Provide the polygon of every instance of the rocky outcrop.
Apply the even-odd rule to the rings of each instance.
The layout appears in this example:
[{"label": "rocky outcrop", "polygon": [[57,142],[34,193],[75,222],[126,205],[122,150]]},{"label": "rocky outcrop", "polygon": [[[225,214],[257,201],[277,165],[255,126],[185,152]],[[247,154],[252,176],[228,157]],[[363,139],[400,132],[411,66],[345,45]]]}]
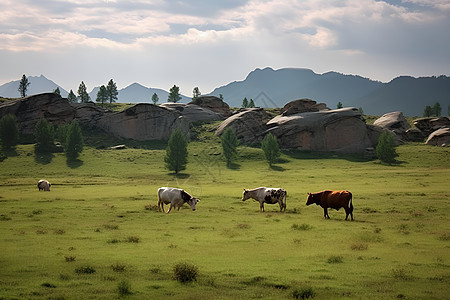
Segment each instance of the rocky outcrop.
[{"label": "rocky outcrop", "polygon": [[427,136],[438,129],[447,127],[450,128],[450,118],[448,117],[434,117],[432,118],[424,118],[418,119],[414,121],[414,126],[418,128],[421,131]]},{"label": "rocky outcrop", "polygon": [[181,113],[189,122],[206,121],[217,121],[225,119],[221,114],[213,111],[206,107],[202,107],[194,104],[172,103],[165,103],[160,105],[162,107],[177,111]]},{"label": "rocky outcrop", "polygon": [[106,114],[111,112],[100,107],[91,102],[87,103],[75,103],[70,105],[74,108],[75,117],[74,115],[75,120],[79,122],[83,127],[88,128],[93,128],[97,127],[98,120]]},{"label": "rocky outcrop", "polygon": [[335,110],[300,113],[288,116],[278,115],[267,123],[268,131],[276,136],[281,148],[293,148],[302,150],[321,151],[344,153],[362,153],[373,145],[368,135],[366,124],[360,112],[355,108],[344,108]]},{"label": "rocky outcrop", "polygon": [[396,134],[402,134],[411,127],[406,119],[403,115],[402,112],[391,112],[385,114],[376,120],[375,121],[373,125],[386,129],[390,130]]},{"label": "rocky outcrop", "polygon": [[245,143],[256,143],[261,141],[267,128],[266,123],[270,118],[269,114],[262,108],[250,108],[233,115],[222,122],[216,131],[216,135],[221,135],[225,129],[230,127],[234,130],[236,135],[238,139]]},{"label": "rocky outcrop", "polygon": [[428,145],[439,146],[449,146],[450,144],[450,128],[440,128],[432,133],[428,138],[425,143]]},{"label": "rocky outcrop", "polygon": [[225,117],[227,117],[231,115],[229,105],[219,98],[214,96],[200,96],[195,99],[189,103],[187,104],[192,104],[209,109]]},{"label": "rocky outcrop", "polygon": [[66,99],[59,96],[53,93],[44,93],[10,101],[7,101],[0,104],[0,118],[7,114],[12,114],[16,116],[20,132],[23,134],[33,134],[35,126],[40,119],[45,118],[51,123],[55,125],[59,125],[69,123],[74,119],[75,113],[73,109]]},{"label": "rocky outcrop", "polygon": [[176,128],[181,129],[186,136],[189,137],[189,122],[182,116],[180,112],[151,104],[139,104],[120,112],[112,113],[105,115],[98,120],[97,126],[103,130],[117,137],[142,141],[147,140],[168,140],[172,131]]},{"label": "rocky outcrop", "polygon": [[295,114],[299,113],[310,112],[315,112],[323,110],[329,110],[329,108],[323,103],[317,103],[316,101],[309,99],[298,99],[300,100],[295,100],[288,103],[281,109],[281,114],[286,116]]}]

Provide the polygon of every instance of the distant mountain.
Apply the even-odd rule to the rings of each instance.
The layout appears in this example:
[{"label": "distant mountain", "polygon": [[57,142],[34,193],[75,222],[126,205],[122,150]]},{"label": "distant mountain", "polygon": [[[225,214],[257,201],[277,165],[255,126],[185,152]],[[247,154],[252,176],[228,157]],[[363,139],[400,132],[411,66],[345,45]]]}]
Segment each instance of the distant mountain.
[{"label": "distant mountain", "polygon": [[405,115],[414,116],[422,115],[424,107],[439,102],[445,111],[450,98],[450,77],[445,76],[420,78],[406,77],[399,77],[388,83],[384,83],[354,75],[346,75],[335,72],[330,72],[322,74],[317,74],[308,69],[288,68],[276,70],[267,68],[252,70],[244,81],[236,81],[215,89],[211,94],[217,96],[222,94],[225,102],[232,106],[241,106],[243,98],[253,99],[256,105],[262,107],[281,107],[294,99],[308,98],[325,103],[331,108],[335,108],[339,101],[345,106],[361,107],[366,114],[380,115],[392,111],[402,111]]},{"label": "distant mountain", "polygon": [[[40,94],[40,93],[53,92],[58,86],[62,97],[67,97],[68,92],[58,85],[52,81],[48,79],[43,75],[38,76],[28,76],[27,78],[30,84],[27,91],[27,95]],[[20,83],[20,79],[18,80],[9,82],[4,84],[0,86],[0,96],[10,98],[16,98],[21,96],[18,90]]]},{"label": "distant mountain", "polygon": [[[134,83],[118,91],[118,102],[127,103],[152,103],[152,97],[155,92],[158,95],[159,101],[158,103],[163,103],[167,102],[168,97],[169,93],[165,90],[154,88],[148,88],[138,83]],[[91,98],[91,101],[95,101],[100,87],[95,87],[89,94]],[[182,99],[181,98],[180,102],[189,102],[193,99],[187,97],[183,95],[180,95]]]}]

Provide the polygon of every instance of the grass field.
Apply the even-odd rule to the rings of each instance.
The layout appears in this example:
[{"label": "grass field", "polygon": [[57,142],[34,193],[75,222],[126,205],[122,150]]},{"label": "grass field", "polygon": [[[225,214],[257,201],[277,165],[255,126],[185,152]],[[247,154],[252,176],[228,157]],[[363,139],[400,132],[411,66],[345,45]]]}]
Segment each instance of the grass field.
[{"label": "grass field", "polygon": [[[164,168],[162,147],[147,145],[146,149],[102,150],[87,146],[77,162],[68,163],[62,153],[49,158],[35,157],[33,145],[19,145],[17,155],[0,162],[0,299],[113,299],[121,297],[131,299],[300,299],[312,296],[316,299],[448,299],[450,292],[450,149],[414,144],[403,145],[397,148],[399,164],[390,166],[353,157],[295,152],[284,152],[280,163],[269,169],[260,149],[240,146],[239,158],[231,169],[226,168],[218,141],[198,136],[198,142],[190,143],[188,169],[177,176],[168,173]],[[355,222],[344,221],[345,211],[330,211],[331,220],[324,220],[322,208],[315,206],[305,207],[307,192],[316,192],[324,189],[347,189],[353,193]],[[162,186],[182,187],[201,200],[194,213],[186,206],[167,215],[156,211],[156,189]],[[252,200],[241,202],[243,188],[254,188],[261,186],[284,187],[288,192],[286,213],[279,213],[277,205],[266,206],[266,213],[260,213],[258,204]],[[173,268],[179,261],[197,265],[199,273],[196,283],[181,283],[173,279]],[[36,186],[38,179],[48,179],[52,184],[52,192],[39,192]]]}]

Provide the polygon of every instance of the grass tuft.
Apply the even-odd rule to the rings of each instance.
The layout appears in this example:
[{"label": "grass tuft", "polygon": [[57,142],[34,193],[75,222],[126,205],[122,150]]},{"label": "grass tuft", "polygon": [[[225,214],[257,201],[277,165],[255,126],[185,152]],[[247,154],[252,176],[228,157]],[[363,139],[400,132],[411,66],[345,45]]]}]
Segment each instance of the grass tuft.
[{"label": "grass tuft", "polygon": [[123,280],[118,283],[117,289],[119,296],[120,297],[127,296],[132,294],[131,289],[131,284],[127,281]]},{"label": "grass tuft", "polygon": [[300,224],[294,224],[290,227],[295,230],[306,231],[311,230],[313,227],[311,225],[303,223],[304,224],[298,225]]},{"label": "grass tuft", "polygon": [[199,273],[198,267],[196,265],[187,263],[186,262],[182,262],[177,264],[173,267],[173,278],[178,281],[182,283],[186,283],[196,281]]},{"label": "grass tuft", "polygon": [[111,266],[112,270],[115,272],[124,272],[126,269],[126,265],[121,264],[117,263],[112,265]]},{"label": "grass tuft", "polygon": [[327,263],[332,264],[343,263],[343,257],[341,256],[331,256],[327,259]]},{"label": "grass tuft", "polygon": [[93,267],[89,266],[81,266],[83,267],[79,267],[75,269],[75,273],[80,274],[92,274],[96,272],[96,271]]},{"label": "grass tuft", "polygon": [[305,299],[314,298],[316,294],[312,288],[310,287],[304,287],[306,288],[299,289],[295,289],[292,294],[292,297],[296,299]]}]

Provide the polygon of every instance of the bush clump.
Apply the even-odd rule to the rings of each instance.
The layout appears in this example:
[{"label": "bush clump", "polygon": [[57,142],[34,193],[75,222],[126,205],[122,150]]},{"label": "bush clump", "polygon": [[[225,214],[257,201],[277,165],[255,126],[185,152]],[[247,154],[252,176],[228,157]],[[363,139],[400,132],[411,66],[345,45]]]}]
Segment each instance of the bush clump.
[{"label": "bush clump", "polygon": [[132,294],[131,289],[131,284],[127,281],[122,281],[118,283],[118,291],[119,297],[124,296],[126,296]]},{"label": "bush clump", "polygon": [[313,298],[315,297],[315,293],[311,287],[306,287],[308,288],[303,288],[299,290],[298,289],[294,290],[292,296],[296,299],[306,299]]},{"label": "bush clump", "polygon": [[89,266],[83,266],[75,269],[75,273],[80,274],[92,274],[96,272],[96,271],[93,267]]},{"label": "bush clump", "polygon": [[198,267],[195,265],[184,262],[183,262],[176,264],[173,268],[173,278],[178,281],[182,283],[192,282],[197,280],[198,272],[199,274]]}]

